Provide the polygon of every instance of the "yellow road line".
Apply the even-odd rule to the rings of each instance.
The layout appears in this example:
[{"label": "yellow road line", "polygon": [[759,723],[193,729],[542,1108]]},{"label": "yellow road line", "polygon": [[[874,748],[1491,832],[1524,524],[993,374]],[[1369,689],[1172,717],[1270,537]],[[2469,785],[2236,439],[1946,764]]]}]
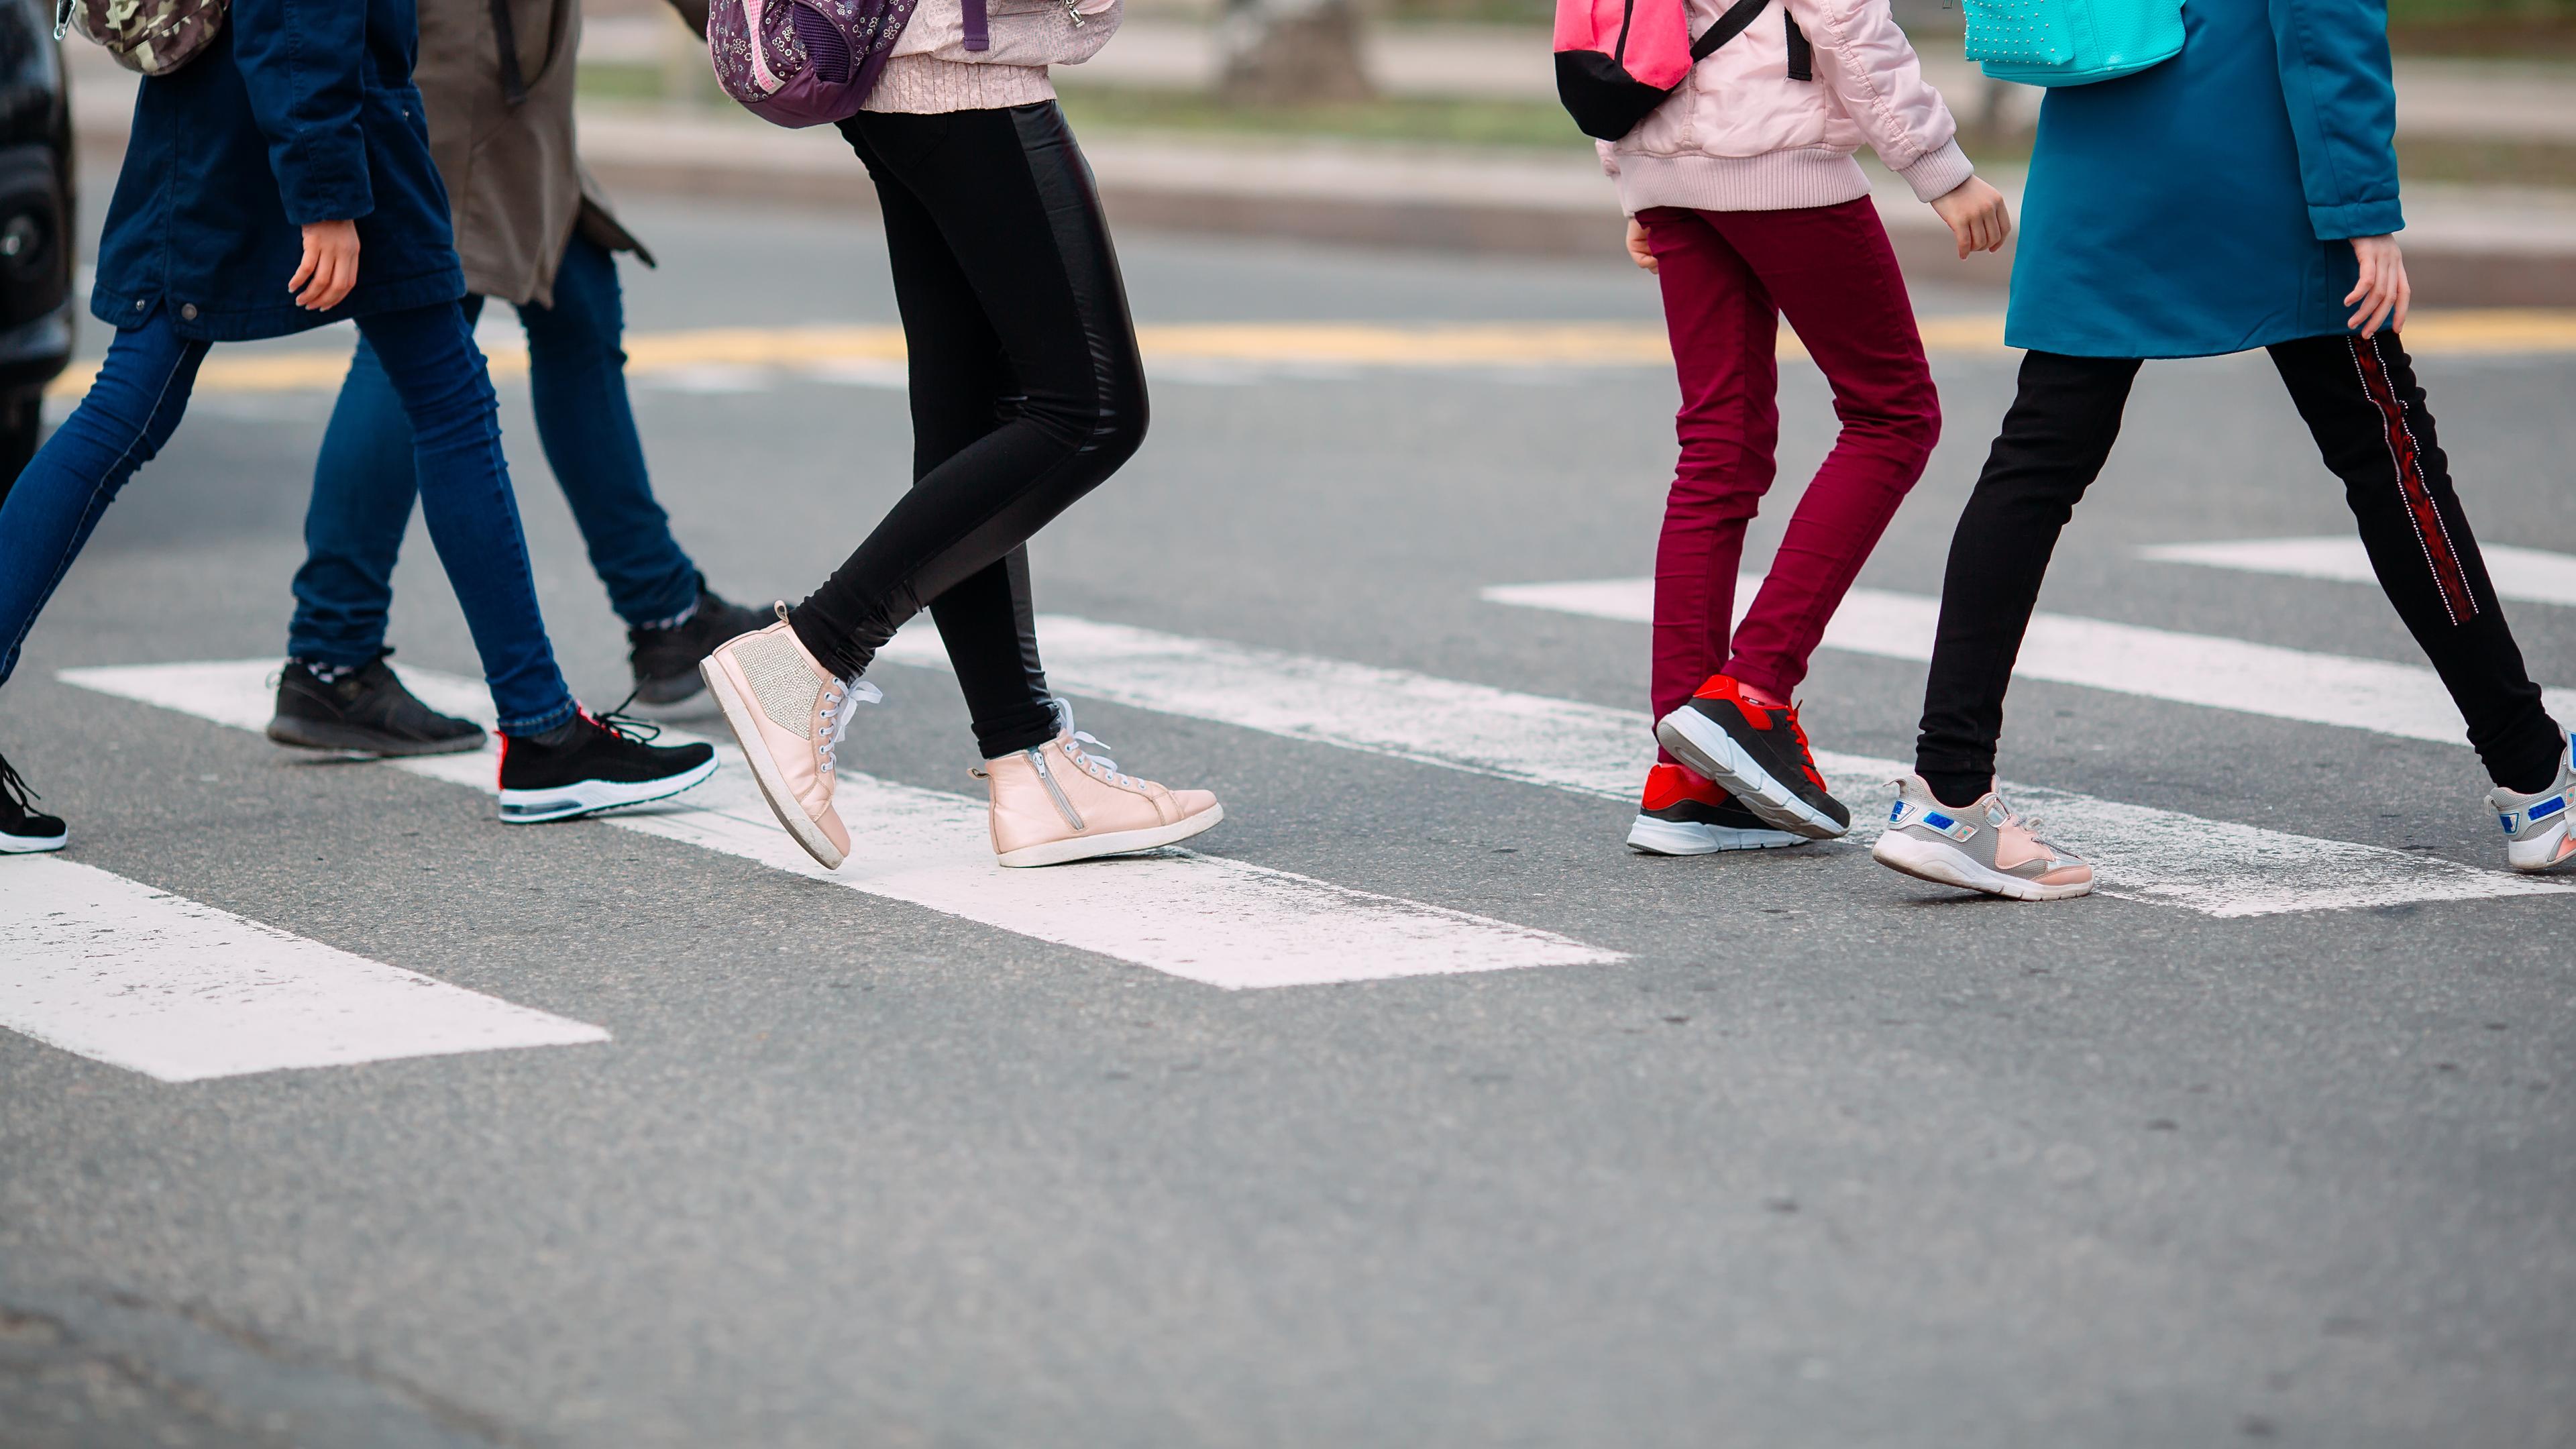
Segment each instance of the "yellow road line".
[{"label": "yellow road line", "polygon": [[[1409,325],[1277,322],[1158,325],[1139,328],[1148,363],[1180,361],[1360,368],[1601,367],[1665,366],[1671,357],[1662,327],[1643,323],[1481,323]],[[722,328],[635,334],[626,339],[630,373],[647,378],[711,366],[798,370],[860,363],[899,363],[905,355],[900,329],[883,326],[792,326],[769,328]],[[2406,330],[2407,345],[2417,356],[2576,352],[2576,310],[2494,309],[2419,313]],[[346,354],[335,351],[239,354],[224,348],[204,361],[197,385],[200,392],[265,392],[335,389],[346,369]],[[1927,316],[1919,321],[1926,347],[1934,353],[1995,353],[2004,349],[2000,314]],[[493,348],[488,358],[495,378],[523,377],[528,363],[523,348]],[[75,396],[86,389],[96,363],[78,362],[48,389],[54,396]],[[1804,355],[1794,336],[1782,333],[1781,355]]]}]

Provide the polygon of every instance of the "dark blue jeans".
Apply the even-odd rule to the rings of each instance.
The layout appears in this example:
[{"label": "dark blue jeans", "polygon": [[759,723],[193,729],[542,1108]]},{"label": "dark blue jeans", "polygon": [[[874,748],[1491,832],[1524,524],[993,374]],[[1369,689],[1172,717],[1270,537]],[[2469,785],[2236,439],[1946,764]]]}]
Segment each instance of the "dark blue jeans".
[{"label": "dark blue jeans", "polygon": [[[577,708],[556,665],[539,613],[529,560],[500,442],[495,396],[461,308],[445,305],[361,317],[357,327],[384,367],[416,436],[417,475],[430,534],[464,611],[505,733],[536,734],[569,720]],[[0,512],[0,683],[13,674],[25,638],[106,508],[136,470],[154,457],[178,425],[208,343],[180,337],[161,310],[141,326],[115,334],[106,357],[80,405],[29,463]]]},{"label": "dark blue jeans", "polygon": [[[576,232],[557,273],[551,307],[518,307],[529,345],[533,403],[541,446],[573,510],[593,566],[618,614],[632,627],[680,615],[697,601],[698,569],[672,537],[666,515],[654,499],[625,384],[621,292],[612,256]],[[321,447],[305,527],[308,556],[292,583],[297,605],[288,642],[289,657],[337,665],[362,665],[382,652],[392,594],[391,578],[415,498],[410,424],[378,355],[361,339]],[[465,302],[469,322],[479,316],[481,297]]]}]

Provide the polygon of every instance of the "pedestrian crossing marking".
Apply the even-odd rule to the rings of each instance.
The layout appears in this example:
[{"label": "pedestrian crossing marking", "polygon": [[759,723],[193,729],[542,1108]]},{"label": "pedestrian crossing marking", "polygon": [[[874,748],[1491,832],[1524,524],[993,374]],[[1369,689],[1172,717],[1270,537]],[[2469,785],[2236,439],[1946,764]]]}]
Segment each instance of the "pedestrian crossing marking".
[{"label": "pedestrian crossing marking", "polygon": [[[1068,694],[1605,799],[1633,802],[1651,758],[1651,722],[1645,714],[1385,668],[1050,614],[1037,621],[1050,683]],[[2567,892],[2576,886],[2373,846],[2311,837],[2033,786],[2014,785],[2015,799],[2082,843],[2099,868],[2102,893],[2226,918]],[[1819,765],[1852,798],[1907,771],[1895,760],[1817,751]],[[945,669],[948,661],[924,619],[906,627],[879,656],[882,661]],[[1862,808],[1851,839],[1874,839],[1878,811]]]},{"label": "pedestrian crossing marking", "polygon": [[[2465,748],[2464,725],[2436,675],[2426,667],[2040,612],[2034,615],[2015,665],[2015,676],[2289,720],[2345,727]],[[1929,660],[1938,619],[1938,598],[1855,587],[1826,627],[1822,647],[1917,662]],[[1627,579],[1503,586],[1482,591],[1491,602],[1638,623],[1652,621],[1652,579]],[[2547,690],[2547,704],[2556,718],[2576,720],[2576,692],[2562,686]],[[1742,575],[1735,595],[1738,620],[1761,587],[1759,576]]]},{"label": "pedestrian crossing marking", "polygon": [[445,1054],[606,1042],[609,1032],[377,962],[60,857],[29,857],[0,863],[0,935],[9,945],[0,970],[0,1025],[70,1052],[171,1082]]},{"label": "pedestrian crossing marking", "polygon": [[[2152,545],[2138,549],[2139,556],[2152,561],[2180,563],[2282,576],[2376,585],[2377,579],[2361,541],[2353,535]],[[2497,596],[2507,600],[2576,607],[2576,555],[2481,542],[2480,549]]]},{"label": "pedestrian crossing marking", "polygon": [[[1662,368],[1672,364],[1667,334],[1660,323],[1610,321],[1556,322],[1375,323],[1318,321],[1149,324],[1137,329],[1149,372],[1161,364],[1208,364],[1331,369]],[[907,354],[900,327],[881,325],[804,325],[692,329],[626,334],[629,377],[710,377],[712,369],[732,369],[738,378],[766,370],[879,385]],[[2406,346],[2416,356],[2576,352],[2576,310],[2494,309],[2417,312],[2405,332]],[[350,358],[344,348],[301,347],[274,351],[218,349],[202,362],[194,389],[200,394],[337,390]],[[1996,354],[2006,351],[2001,314],[1931,314],[1917,319],[1925,347],[1933,353]],[[524,377],[528,364],[524,344],[495,342],[484,349],[495,379]],[[97,360],[78,360],[47,387],[51,397],[77,397],[87,390]],[[1783,330],[1778,348],[1784,358],[1804,355],[1794,335]]]},{"label": "pedestrian crossing marking", "polygon": [[[609,825],[750,860],[783,871],[1229,989],[1286,987],[1492,970],[1611,964],[1627,958],[1555,933],[1218,857],[1178,850],[1042,870],[1006,870],[994,862],[983,802],[845,771],[837,800],[852,828],[853,850],[839,871],[826,871],[781,830],[729,740],[718,742],[726,763],[707,783],[657,808],[602,817]],[[64,682],[248,730],[262,729],[271,714],[273,659],[64,670]],[[491,722],[489,698],[480,682],[406,666],[402,679],[433,708]],[[488,752],[385,762],[392,767],[491,793],[496,787],[495,757]]]}]

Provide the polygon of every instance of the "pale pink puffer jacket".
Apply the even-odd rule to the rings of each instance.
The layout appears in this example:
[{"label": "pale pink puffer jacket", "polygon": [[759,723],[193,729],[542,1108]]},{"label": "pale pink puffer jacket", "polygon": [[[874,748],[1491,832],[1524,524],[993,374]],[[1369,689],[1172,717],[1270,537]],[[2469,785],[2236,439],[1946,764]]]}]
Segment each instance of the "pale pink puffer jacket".
[{"label": "pale pink puffer jacket", "polygon": [[[1776,0],[1743,31],[1698,64],[1680,87],[1621,141],[1598,143],[1606,170],[1616,179],[1623,210],[1630,214],[1661,205],[1703,210],[1773,210],[1829,205],[1866,196],[1870,185],[1852,155],[1865,143],[1927,203],[1972,177],[1974,168],[1955,141],[1956,124],[1940,93],[1924,79],[1914,50],[1892,15],[1889,0]],[[1784,6],[1813,47],[1813,81],[1791,80]],[[1701,34],[1728,6],[1727,0],[1688,0],[1691,32]]]}]

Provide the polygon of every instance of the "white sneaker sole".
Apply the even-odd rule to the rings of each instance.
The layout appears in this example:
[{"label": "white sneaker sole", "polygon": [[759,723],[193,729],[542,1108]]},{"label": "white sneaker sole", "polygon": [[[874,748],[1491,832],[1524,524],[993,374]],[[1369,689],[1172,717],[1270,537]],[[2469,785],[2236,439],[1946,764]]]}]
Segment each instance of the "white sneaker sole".
[{"label": "white sneaker sole", "polygon": [[67,843],[68,836],[67,832],[50,837],[0,834],[0,854],[40,853],[62,850]]},{"label": "white sneaker sole", "polygon": [[1687,705],[1660,720],[1655,731],[1660,744],[1693,770],[1725,788],[1751,812],[1766,823],[1805,839],[1823,840],[1840,837],[1849,830],[1803,800],[1761,766],[1728,733]]},{"label": "white sneaker sole", "polygon": [[754,707],[737,691],[712,655],[698,666],[718,709],[732,734],[763,796],[781,825],[804,850],[827,869],[837,869],[846,857],[803,810],[767,748],[762,745]]},{"label": "white sneaker sole", "polygon": [[1996,871],[1954,849],[1892,830],[1880,836],[1872,851],[1873,858],[1884,866],[1917,879],[1996,896],[2025,901],[2063,900],[2091,894],[2094,882],[2050,885]]},{"label": "white sneaker sole", "polygon": [[685,772],[655,780],[627,782],[585,780],[564,787],[541,790],[502,790],[499,795],[500,818],[504,823],[529,824],[565,820],[669,798],[702,783],[716,772],[720,762],[712,758]]},{"label": "white sneaker sole", "polygon": [[2524,841],[2508,841],[2508,865],[2518,872],[2530,874],[2576,873],[2576,847],[2571,847],[2569,828],[2562,825],[2548,836]]},{"label": "white sneaker sole", "polygon": [[1625,844],[1641,853],[1666,856],[1690,856],[1735,851],[1785,848],[1809,843],[1806,838],[1785,831],[1749,829],[1658,820],[1641,814],[1633,823]]},{"label": "white sneaker sole", "polygon": [[1079,835],[999,854],[998,864],[1014,868],[1037,867],[1160,848],[1197,835],[1222,822],[1224,814],[1221,802],[1173,824],[1094,836]]}]

